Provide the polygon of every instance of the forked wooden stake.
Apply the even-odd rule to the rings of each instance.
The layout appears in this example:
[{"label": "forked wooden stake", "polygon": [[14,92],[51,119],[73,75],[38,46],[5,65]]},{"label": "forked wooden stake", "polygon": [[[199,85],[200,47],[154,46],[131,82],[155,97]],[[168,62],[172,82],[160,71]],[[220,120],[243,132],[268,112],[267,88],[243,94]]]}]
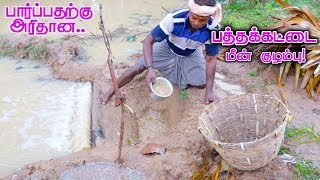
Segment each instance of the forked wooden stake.
[{"label": "forked wooden stake", "polygon": [[99,25],[103,35],[104,40],[108,53],[107,63],[109,68],[109,70],[113,84],[113,87],[115,91],[115,100],[116,98],[115,107],[116,107],[120,105],[122,106],[121,115],[120,132],[120,136],[118,150],[118,156],[117,161],[120,165],[122,163],[121,156],[123,142],[124,126],[124,109],[123,105],[125,101],[125,97],[123,93],[120,92],[115,75],[113,67],[112,54],[110,43],[105,29],[102,17],[102,6],[100,3],[100,23]]}]

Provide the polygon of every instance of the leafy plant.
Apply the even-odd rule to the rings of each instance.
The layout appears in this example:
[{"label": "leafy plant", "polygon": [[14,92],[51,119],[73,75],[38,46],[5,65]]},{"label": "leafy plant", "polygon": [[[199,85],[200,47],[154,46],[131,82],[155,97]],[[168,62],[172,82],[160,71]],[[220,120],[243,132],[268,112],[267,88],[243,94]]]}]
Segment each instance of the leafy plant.
[{"label": "leafy plant", "polygon": [[290,152],[288,148],[283,146],[281,146],[279,150],[278,155],[287,154],[291,153]]},{"label": "leafy plant", "polygon": [[298,142],[302,144],[305,144],[313,142],[320,142],[320,132],[316,132],[314,126],[310,128],[303,125],[302,127],[298,128],[291,128],[287,127],[285,133],[285,137],[290,138],[294,141]]},{"label": "leafy plant", "polygon": [[[318,180],[320,177],[320,169],[312,164],[312,161],[293,153],[296,158],[296,162],[293,168],[294,170],[295,176],[299,179]],[[291,128],[287,127],[285,133],[285,137],[290,139],[293,138],[299,139],[304,138],[310,138],[316,140],[320,143],[319,135],[320,133],[315,133],[314,128],[308,128],[304,126],[303,126],[299,128]],[[289,149],[283,146],[281,146],[278,155],[284,154],[292,154]],[[306,141],[302,143],[308,143],[308,141]]]},{"label": "leafy plant", "polygon": [[44,54],[45,46],[38,46],[34,45],[30,45],[26,47],[26,51],[30,54],[34,55],[36,59],[43,59],[44,57],[43,58]]},{"label": "leafy plant", "polygon": [[0,54],[0,56],[11,56],[15,54],[16,50],[15,48],[7,48],[9,49],[4,49]]},{"label": "leafy plant", "polygon": [[189,94],[186,90],[182,90],[184,91],[180,91],[179,95],[179,99],[183,100],[187,100],[190,99]]},{"label": "leafy plant", "polygon": [[301,157],[299,157],[294,167],[294,171],[296,175],[300,178],[311,180],[318,180],[320,177],[320,170],[315,166],[314,166],[310,160],[306,160],[305,158]]},{"label": "leafy plant", "polygon": [[257,71],[252,71],[248,73],[250,75],[248,76],[255,77],[259,74],[258,73]]}]

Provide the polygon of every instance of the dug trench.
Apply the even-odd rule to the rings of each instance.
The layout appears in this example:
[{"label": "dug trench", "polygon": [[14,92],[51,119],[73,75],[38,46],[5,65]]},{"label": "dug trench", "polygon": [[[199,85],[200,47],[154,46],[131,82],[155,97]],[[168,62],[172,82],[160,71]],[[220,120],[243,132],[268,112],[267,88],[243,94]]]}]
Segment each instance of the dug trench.
[{"label": "dug trench", "polygon": [[[210,162],[211,170],[214,172],[218,160],[211,156],[212,147],[198,131],[198,115],[207,107],[203,103],[204,89],[188,89],[190,99],[184,100],[179,98],[179,91],[175,89],[173,95],[160,102],[156,102],[149,98],[149,94],[143,73],[123,88],[126,93],[126,103],[136,113],[136,117],[125,113],[125,134],[122,154],[123,166],[130,168],[142,173],[148,179],[188,179],[206,162]],[[117,157],[121,111],[120,107],[114,108],[114,98],[105,106],[101,105],[97,100],[100,91],[106,92],[113,85],[106,65],[95,65],[83,63],[77,63],[77,59],[81,54],[75,43],[67,40],[55,42],[49,42],[44,39],[29,37],[20,38],[1,38],[1,51],[14,49],[10,55],[20,59],[37,59],[50,67],[56,79],[62,79],[71,81],[92,82],[92,148],[83,150],[64,157],[40,161],[26,166],[17,172],[5,178],[10,179],[58,179],[66,170],[86,164],[97,162],[115,162]],[[244,172],[233,170],[235,176],[240,179],[248,177],[273,178],[286,178],[292,176],[292,170],[278,158],[265,167],[253,172]],[[155,143],[167,147],[164,155],[141,155],[140,150],[149,143]],[[31,45],[44,47],[42,60],[26,51],[26,47]],[[132,64],[115,64],[115,71],[117,77]],[[216,86],[214,91],[221,98],[231,95]],[[136,62],[142,55],[133,55],[131,63]]]}]

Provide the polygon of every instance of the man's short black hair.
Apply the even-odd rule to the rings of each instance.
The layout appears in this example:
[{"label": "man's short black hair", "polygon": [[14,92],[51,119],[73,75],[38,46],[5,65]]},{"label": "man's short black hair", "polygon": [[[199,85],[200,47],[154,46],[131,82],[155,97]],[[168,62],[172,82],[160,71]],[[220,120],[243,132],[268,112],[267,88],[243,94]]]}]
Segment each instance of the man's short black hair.
[{"label": "man's short black hair", "polygon": [[216,4],[216,0],[194,0],[195,3],[201,6],[215,6]]}]

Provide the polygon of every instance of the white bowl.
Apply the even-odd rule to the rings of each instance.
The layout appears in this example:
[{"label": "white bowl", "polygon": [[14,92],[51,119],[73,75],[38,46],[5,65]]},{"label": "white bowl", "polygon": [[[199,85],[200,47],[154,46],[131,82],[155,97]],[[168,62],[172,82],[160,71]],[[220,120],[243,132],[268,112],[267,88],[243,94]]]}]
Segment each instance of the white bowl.
[{"label": "white bowl", "polygon": [[[154,84],[150,83],[150,87],[152,91],[152,94],[151,92],[150,96],[153,100],[160,101],[171,95],[173,91],[173,87],[169,80],[168,80],[165,78],[161,77],[157,77],[155,80]],[[155,86],[153,85],[157,83],[163,83],[163,88],[167,88],[168,92],[168,94],[159,94],[159,92],[156,92],[153,86]]]}]

